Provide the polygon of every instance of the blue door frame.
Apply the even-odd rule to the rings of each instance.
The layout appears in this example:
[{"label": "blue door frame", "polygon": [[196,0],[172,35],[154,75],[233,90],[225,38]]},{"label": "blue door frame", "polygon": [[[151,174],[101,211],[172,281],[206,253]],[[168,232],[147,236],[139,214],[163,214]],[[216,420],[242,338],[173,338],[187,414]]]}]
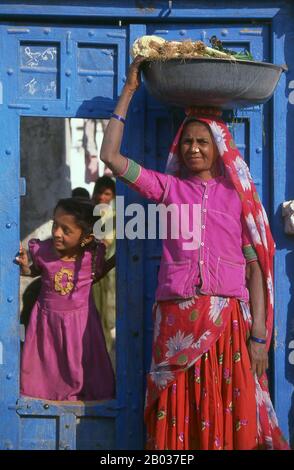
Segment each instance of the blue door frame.
[{"label": "blue door frame", "polygon": [[[227,43],[237,47],[245,43],[249,44],[255,57],[278,64],[287,63],[290,71],[281,78],[273,99],[265,107],[239,111],[232,124],[237,142],[249,163],[260,194],[268,211],[277,247],[275,262],[275,333],[272,354],[272,392],[278,417],[284,432],[293,439],[293,398],[294,368],[293,351],[294,329],[293,288],[294,282],[293,237],[285,236],[281,214],[281,203],[294,197],[290,175],[294,174],[292,105],[294,56],[291,45],[294,33],[294,10],[290,2],[237,2],[209,2],[175,2],[161,1],[143,2],[131,1],[109,2],[100,6],[90,0],[85,2],[61,2],[57,5],[31,1],[23,7],[19,2],[2,2],[0,32],[0,124],[2,143],[0,154],[1,173],[0,218],[1,233],[0,256],[0,414],[3,418],[0,427],[0,449],[63,448],[143,448],[143,433],[144,375],[149,366],[151,335],[151,310],[161,245],[157,241],[121,240],[118,245],[117,342],[117,399],[108,403],[82,406],[19,399],[19,320],[18,303],[19,273],[13,261],[19,242],[19,197],[25,192],[19,171],[19,116],[109,117],[122,87],[129,59],[128,50],[134,39],[143,34],[155,33],[167,38],[195,37],[205,39],[215,32]],[[163,169],[168,146],[179,118],[174,110],[162,107],[140,90],[137,94],[128,116],[125,144],[126,154],[149,167]],[[40,52],[40,46],[57,47],[57,59],[46,69],[37,71],[44,86],[36,99],[29,94],[26,78],[34,79],[27,63],[21,60],[27,46],[34,52]],[[141,200],[118,182],[118,193],[126,196],[125,204]],[[103,67],[88,66],[87,56],[103,62]],[[156,131],[168,137],[165,144],[155,139]],[[57,76],[59,81],[56,90],[50,91],[50,84]]]}]

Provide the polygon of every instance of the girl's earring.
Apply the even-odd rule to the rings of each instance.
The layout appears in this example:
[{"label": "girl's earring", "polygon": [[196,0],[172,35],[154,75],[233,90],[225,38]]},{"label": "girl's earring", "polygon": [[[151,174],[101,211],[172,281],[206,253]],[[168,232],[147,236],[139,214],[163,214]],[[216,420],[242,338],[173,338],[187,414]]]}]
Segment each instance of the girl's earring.
[{"label": "girl's earring", "polygon": [[79,246],[84,247],[85,246],[85,242],[81,242],[81,245]]}]

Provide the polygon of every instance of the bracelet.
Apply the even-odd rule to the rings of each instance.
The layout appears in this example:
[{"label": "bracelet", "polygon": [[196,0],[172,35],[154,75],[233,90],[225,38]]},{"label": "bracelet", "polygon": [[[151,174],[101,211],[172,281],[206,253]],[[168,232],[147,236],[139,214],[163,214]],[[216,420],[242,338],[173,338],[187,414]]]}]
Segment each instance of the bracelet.
[{"label": "bracelet", "polygon": [[265,339],[257,338],[259,337],[250,336],[249,339],[255,342],[262,344],[266,344],[266,340]]},{"label": "bracelet", "polygon": [[125,118],[124,118],[121,116],[117,114],[113,113],[111,114],[111,118],[113,118],[117,119],[117,120],[122,122],[124,125],[126,121]]}]

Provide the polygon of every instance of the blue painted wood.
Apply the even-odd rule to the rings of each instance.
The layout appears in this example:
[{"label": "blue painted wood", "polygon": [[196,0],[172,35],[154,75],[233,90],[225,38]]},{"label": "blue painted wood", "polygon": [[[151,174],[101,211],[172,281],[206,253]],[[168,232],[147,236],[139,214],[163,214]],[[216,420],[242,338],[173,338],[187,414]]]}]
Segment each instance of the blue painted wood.
[{"label": "blue painted wood", "polygon": [[[16,253],[18,244],[19,216],[18,197],[19,191],[19,169],[17,163],[19,127],[17,116],[13,113],[6,113],[0,112],[0,119],[1,137],[2,145],[0,155],[0,163],[1,167],[0,178],[1,193],[0,204],[0,224],[1,230],[0,269],[1,291],[0,295],[1,315],[0,340],[1,344],[0,385],[0,413],[3,418],[0,449],[17,449],[19,445],[19,423],[14,409],[16,398],[19,388],[19,380],[17,363],[19,356],[19,342],[18,310],[18,300],[19,278],[18,268],[12,262]],[[13,134],[16,140],[11,140]],[[3,85],[5,90],[5,79]]]},{"label": "blue painted wood", "polygon": [[[117,331],[123,331],[123,335],[117,334],[117,347],[119,351],[125,351],[126,355],[119,353],[117,357],[118,365],[117,364],[118,381],[121,385],[121,393],[120,398],[124,403],[124,408],[118,417],[116,430],[119,437],[117,444],[118,449],[144,449],[143,432],[143,412],[144,400],[143,377],[143,336],[144,332],[143,323],[143,294],[144,290],[143,263],[144,256],[143,245],[143,240],[129,240],[125,239],[118,240],[117,250],[118,254],[118,280],[117,300],[119,306],[117,312]],[[135,95],[128,113],[124,139],[122,146],[122,153],[143,164],[144,150],[143,144],[144,140],[145,119],[144,112],[144,95],[140,89]],[[117,195],[124,197],[124,205],[134,204],[143,201],[137,194],[118,181],[117,186]],[[130,44],[139,36],[146,34],[146,25],[130,25]],[[126,57],[127,62],[131,61],[130,57]],[[118,216],[119,209],[117,204],[116,208]]]},{"label": "blue painted wood", "polygon": [[[5,417],[0,426],[0,447],[10,449],[72,449],[76,448],[111,449],[118,445],[115,439],[116,418],[125,405],[127,391],[124,387],[118,388],[117,399],[94,406],[85,405],[72,408],[69,404],[48,404],[41,400],[19,400],[19,341],[18,308],[19,268],[12,263],[19,247],[19,197],[25,190],[19,182],[19,115],[83,116],[108,117],[114,107],[125,77],[126,57],[126,29],[115,27],[78,28],[42,27],[35,26],[21,27],[1,25],[1,36],[3,81],[2,128],[1,173],[0,217],[2,245],[6,250],[0,250],[1,266],[1,302],[1,357],[3,365],[1,369],[1,416]],[[139,406],[135,407],[136,396],[129,396],[128,410],[134,414]],[[133,443],[143,432],[129,435],[126,446],[131,448]],[[127,373],[124,381],[133,395],[135,388]],[[137,340],[135,333],[138,329],[134,326],[132,334],[134,344]],[[142,392],[138,397],[142,410]],[[121,330],[126,331],[126,323]]]},{"label": "blue painted wood", "polygon": [[288,8],[281,10],[273,22],[272,48],[274,61],[278,60],[286,62],[289,68],[289,72],[283,76],[279,83],[273,99],[271,120],[272,130],[272,190],[273,228],[277,249],[275,260],[275,331],[274,354],[274,381],[275,405],[281,425],[289,437],[293,447],[294,445],[294,401],[293,397],[294,373],[294,362],[290,361],[291,347],[291,342],[294,338],[293,320],[294,304],[293,288],[294,284],[294,238],[284,234],[283,220],[281,216],[281,205],[284,200],[294,199],[293,184],[294,165],[293,158],[293,105],[289,100],[289,85],[293,79],[294,54],[291,45],[294,35],[293,12],[293,6],[289,4]]},{"label": "blue painted wood", "polygon": [[[261,19],[266,18],[272,18],[279,12],[279,8],[286,2],[268,2],[264,1],[254,2],[245,5],[243,1],[238,1],[230,2],[220,1],[217,8],[215,2],[208,1],[195,3],[189,0],[180,2],[173,0],[171,9],[168,0],[155,1],[131,0],[113,0],[106,2],[101,2],[101,5],[94,0],[87,0],[86,4],[82,1],[63,0],[61,4],[57,1],[53,6],[52,3],[45,0],[35,0],[24,6],[22,1],[3,2],[1,6],[1,15],[18,15],[22,17],[27,16],[37,16],[38,18],[46,16],[62,18],[74,17],[91,19],[92,17],[123,19],[121,18],[142,18],[146,20],[150,18],[159,18],[166,21],[171,19],[178,18],[190,20],[192,18],[198,21],[204,18],[210,19],[214,16],[219,19],[223,19],[232,18],[232,19],[255,18]],[[46,4],[46,9],[42,6]]]},{"label": "blue painted wood", "polygon": [[108,117],[112,110],[125,80],[126,52],[126,29],[115,25],[110,28],[96,26],[95,28],[82,26],[74,28],[39,26],[22,27],[3,25],[2,30],[4,44],[8,42],[13,50],[17,50],[20,44],[19,54],[10,55],[6,48],[6,73],[9,89],[5,95],[5,103],[12,109],[23,110],[25,115],[34,115],[92,117],[98,108],[100,118]]}]

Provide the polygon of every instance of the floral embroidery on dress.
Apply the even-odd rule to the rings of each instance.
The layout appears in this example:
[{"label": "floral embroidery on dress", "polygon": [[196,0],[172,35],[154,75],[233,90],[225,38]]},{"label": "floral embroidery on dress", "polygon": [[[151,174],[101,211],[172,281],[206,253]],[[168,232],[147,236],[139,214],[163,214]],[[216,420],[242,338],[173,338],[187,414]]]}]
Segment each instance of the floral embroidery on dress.
[{"label": "floral embroidery on dress", "polygon": [[242,426],[246,426],[248,424],[248,420],[246,419],[241,419],[243,420],[238,420],[235,425],[235,427],[236,431],[240,431],[240,430]]},{"label": "floral embroidery on dress", "polygon": [[180,309],[183,310],[189,308],[193,305],[195,304],[195,298],[191,298],[193,299],[189,299],[178,303]]},{"label": "floral embroidery on dress", "polygon": [[238,320],[233,320],[232,325],[233,330],[237,331],[239,328],[239,324]]},{"label": "floral embroidery on dress", "polygon": [[199,367],[195,367],[194,372],[194,379],[196,383],[200,384],[201,380],[200,373],[200,369]]},{"label": "floral embroidery on dress", "polygon": [[230,370],[227,368],[225,368],[223,372],[223,376],[225,380],[226,384],[228,384],[228,386],[231,382],[231,377]]},{"label": "floral embroidery on dress", "polygon": [[167,414],[165,410],[160,410],[157,412],[157,416],[158,420],[160,420],[165,419]]},{"label": "floral embroidery on dress", "polygon": [[167,317],[166,321],[168,325],[169,326],[173,326],[175,322],[175,320],[176,320],[174,315],[172,314],[168,314]]},{"label": "floral embroidery on dress", "polygon": [[169,382],[173,381],[175,377],[171,370],[170,370],[166,368],[163,368],[168,366],[168,362],[166,361],[159,364],[158,363],[158,368],[155,370],[151,370],[150,373],[150,378],[159,389],[165,388]]},{"label": "floral embroidery on dress", "polygon": [[178,357],[177,362],[177,364],[180,365],[185,365],[188,361],[188,356],[184,354],[182,354]]},{"label": "floral embroidery on dress", "polygon": [[267,250],[268,247],[266,233],[266,229],[264,221],[264,216],[262,212],[260,211],[257,215],[257,221],[259,225],[260,229],[261,237],[263,243]]},{"label": "floral embroidery on dress", "polygon": [[211,424],[210,421],[204,419],[202,420],[201,421],[201,431],[203,431],[207,428],[210,427]]},{"label": "floral embroidery on dress", "polygon": [[252,318],[249,305],[247,302],[240,302],[241,311],[243,315],[243,318],[246,324],[251,325],[252,321]]},{"label": "floral embroidery on dress", "polygon": [[213,134],[214,139],[217,144],[218,149],[221,155],[222,155],[229,150],[228,149],[226,145],[225,134],[224,130],[214,121],[213,120],[210,124],[210,127]]},{"label": "floral embroidery on dress", "polygon": [[216,325],[220,323],[219,318],[223,309],[223,308],[227,307],[229,302],[227,298],[224,298],[215,296],[211,296],[210,298],[210,302],[209,319],[213,321]]},{"label": "floral embroidery on dress", "polygon": [[208,330],[202,335],[201,335],[199,339],[192,345],[192,349],[193,348],[199,349],[201,345],[202,342],[207,340],[208,336],[211,334],[209,330]]},{"label": "floral embroidery on dress", "polygon": [[271,274],[269,274],[267,278],[267,284],[268,290],[270,294],[270,302],[273,307],[274,300],[273,295],[273,284]]},{"label": "floral embroidery on dress", "polygon": [[254,243],[258,245],[261,245],[262,243],[260,235],[257,229],[257,227],[253,216],[251,213],[247,216],[245,217],[249,229]]},{"label": "floral embroidery on dress", "polygon": [[233,390],[233,394],[234,398],[238,398],[240,395],[240,389],[238,388],[234,388]]},{"label": "floral embroidery on dress", "polygon": [[66,268],[60,268],[60,270],[55,274],[54,279],[54,290],[60,294],[61,295],[66,295],[73,290],[74,286],[73,281],[74,277],[74,273],[73,270]]},{"label": "floral embroidery on dress", "polygon": [[181,331],[178,331],[175,336],[171,337],[167,342],[166,345],[168,349],[166,353],[166,357],[169,358],[173,356],[179,352],[185,349],[188,349],[192,344],[194,340],[193,334],[188,334],[190,335],[185,336],[185,333]]},{"label": "floral embroidery on dress", "polygon": [[223,358],[224,356],[222,352],[219,356],[218,361],[220,365],[223,364]]},{"label": "floral embroidery on dress", "polygon": [[199,317],[200,314],[198,310],[197,309],[193,309],[195,310],[192,310],[190,315],[189,318],[190,321],[196,321]]},{"label": "floral embroidery on dress", "polygon": [[184,441],[184,434],[185,433],[181,432],[178,437],[181,442],[183,443]]},{"label": "floral embroidery on dress", "polygon": [[234,352],[233,360],[235,363],[240,362],[241,358],[241,354],[240,352],[236,352],[235,354]]},{"label": "floral embroidery on dress", "polygon": [[233,405],[231,401],[225,409],[225,413],[230,414],[232,414],[233,409]]},{"label": "floral embroidery on dress", "polygon": [[220,438],[217,436],[216,435],[214,442],[215,442],[215,446],[218,448],[220,448],[221,444]]},{"label": "floral embroidery on dress", "polygon": [[247,166],[244,161],[241,157],[237,156],[233,163],[237,172],[240,182],[242,186],[243,190],[250,190],[251,188],[251,184],[248,172],[248,170]]}]

